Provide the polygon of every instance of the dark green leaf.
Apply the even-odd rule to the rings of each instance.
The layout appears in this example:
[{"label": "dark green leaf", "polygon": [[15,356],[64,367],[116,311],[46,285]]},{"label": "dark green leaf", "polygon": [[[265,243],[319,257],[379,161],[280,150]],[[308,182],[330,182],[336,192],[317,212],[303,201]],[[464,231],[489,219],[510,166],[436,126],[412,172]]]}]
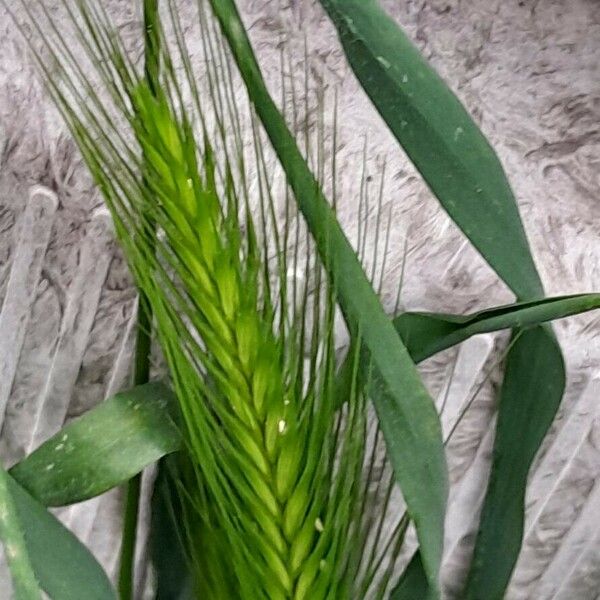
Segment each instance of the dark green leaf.
[{"label": "dark green leaf", "polygon": [[211,6],[221,25],[257,113],[284,169],[301,211],[314,238],[322,261],[336,287],[338,301],[353,335],[360,333],[362,346],[368,354],[368,361],[372,366],[370,393],[381,423],[389,456],[419,537],[425,569],[432,586],[436,589],[443,542],[443,527],[447,494],[447,474],[439,420],[433,404],[404,346],[394,330],[364,272],[357,257],[343,233],[328,202],[302,156],[283,118],[269,95],[233,0],[211,0]]},{"label": "dark green leaf", "polygon": [[162,383],[150,383],[119,394],[102,403],[79,419],[67,426],[10,470],[10,474],[37,499],[47,506],[59,506],[78,502],[98,495],[126,481],[163,456],[179,449],[181,441],[179,433],[170,416],[173,395],[170,389]]},{"label": "dark green leaf", "polygon": [[421,560],[420,553],[417,551],[403,573],[400,579],[390,595],[390,600],[425,600],[428,598],[429,588]]},{"label": "dark green leaf", "polygon": [[521,299],[535,299],[543,296],[543,289],[533,261],[512,191],[496,154],[461,103],[391,18],[372,0],[321,0],[337,29],[348,60],[365,91],[393,133],[447,212],[489,263]]},{"label": "dark green leaf", "polygon": [[116,595],[104,571],[84,545],[36,500],[11,477],[6,477],[7,488],[12,498],[18,523],[22,531],[29,560],[39,584],[52,600],[116,600]]},{"label": "dark green leaf", "polygon": [[497,425],[492,468],[465,596],[469,600],[502,600],[519,552],[523,531],[523,516],[524,496],[529,468],[560,404],[565,382],[564,364],[557,342],[549,329],[538,327],[521,333],[508,356],[505,374],[500,396],[500,408]]},{"label": "dark green leaf", "polygon": [[460,315],[425,313],[404,313],[393,320],[394,326],[402,338],[414,361],[418,363],[438,352],[462,342],[474,335],[506,329],[526,328],[557,319],[600,308],[600,294],[582,294],[550,298],[528,302],[522,302],[486,310],[468,315]]},{"label": "dark green leaf", "polygon": [[152,499],[152,516],[150,536],[150,549],[152,562],[156,575],[156,600],[193,600],[192,579],[188,565],[188,561],[184,551],[183,539],[185,534],[182,530],[182,509],[179,498],[176,492],[176,482],[170,473],[170,462],[167,457],[160,461],[157,478],[155,482]]},{"label": "dark green leaf", "polygon": [[10,477],[2,467],[0,467],[0,540],[4,546],[4,553],[13,581],[13,595],[16,600],[41,600],[41,592],[32,567],[16,507],[10,491]]},{"label": "dark green leaf", "polygon": [[[423,58],[391,18],[372,0],[321,0],[337,29],[348,59],[356,75],[375,106],[445,209],[483,256],[521,300],[534,300],[543,297],[543,288],[532,258],[513,194],[497,156],[459,101]],[[513,392],[518,389],[511,379],[528,381],[530,388],[540,390],[540,394],[529,402],[530,420],[546,424],[552,420],[564,387],[562,373],[544,372],[531,373],[526,362],[512,368],[505,378],[505,388]],[[511,542],[504,548],[498,539],[495,544],[490,537],[500,532],[490,519],[493,511],[487,510],[482,517],[480,538],[476,544],[485,543],[490,555],[501,548],[506,554],[503,563],[513,565],[518,554],[522,531],[518,520],[504,520],[503,539]],[[558,362],[561,355],[557,343],[549,333],[536,328],[518,343],[532,357],[539,350],[549,362]],[[533,447],[528,439],[504,449],[508,437],[500,436],[496,444],[496,454],[512,453],[526,474],[530,466],[532,450],[537,448],[546,429],[541,425]],[[486,507],[496,500],[496,488],[503,486],[495,462],[492,468],[491,484],[486,501]],[[508,580],[503,570],[488,569],[485,576],[498,579],[489,585],[498,591]],[[516,395],[512,400],[501,403],[499,419],[506,423],[515,414],[506,407],[520,400]],[[513,513],[523,515],[524,477],[522,490],[512,499],[516,503]],[[558,400],[544,403],[541,393],[550,383]],[[438,334],[446,338],[452,335],[451,326],[437,322]],[[474,568],[494,562],[484,557],[482,549],[475,549],[478,560]],[[472,574],[472,581],[483,581],[485,577]],[[434,338],[420,341],[431,343]],[[501,415],[508,410],[508,417]]]},{"label": "dark green leaf", "polygon": [[[581,294],[578,295],[558,297],[529,302],[522,302],[490,309],[468,315],[406,312],[393,319],[393,324],[414,361],[418,363],[441,351],[460,343],[475,335],[507,329],[532,327],[551,320],[558,319],[600,308],[600,294]],[[340,370],[337,385],[339,402],[343,403],[349,395],[351,380],[351,362],[347,358]]]}]

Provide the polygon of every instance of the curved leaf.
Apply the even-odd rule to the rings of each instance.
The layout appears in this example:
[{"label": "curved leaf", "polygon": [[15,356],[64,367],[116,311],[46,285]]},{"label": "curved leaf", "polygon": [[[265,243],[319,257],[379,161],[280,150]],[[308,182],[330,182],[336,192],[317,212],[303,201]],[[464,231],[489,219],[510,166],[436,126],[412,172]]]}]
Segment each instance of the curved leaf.
[{"label": "curved leaf", "polygon": [[[536,301],[515,303],[465,315],[451,314],[408,312],[400,315],[393,319],[394,326],[415,363],[419,363],[437,353],[460,343],[475,335],[507,329],[532,327],[552,320],[559,319],[600,308],[600,294],[580,294],[576,295],[548,298]],[[350,361],[347,357],[339,372],[337,384],[339,402],[343,403],[349,395],[351,368]]]},{"label": "curved leaf", "polygon": [[562,356],[553,343],[554,337],[547,328],[538,327],[520,334],[507,358],[505,374],[500,396],[500,403],[494,448],[493,466],[481,518],[486,525],[479,530],[464,598],[468,600],[502,600],[520,550],[523,528],[525,491],[529,468],[560,404],[564,388],[565,376]]},{"label": "curved leaf", "polygon": [[15,600],[41,600],[41,592],[30,561],[23,533],[14,501],[9,489],[10,484],[9,479],[10,477],[2,467],[0,467],[0,540],[4,545],[4,553],[12,576]]},{"label": "curved leaf", "polygon": [[172,391],[163,383],[149,383],[119,394],[101,404],[64,428],[9,471],[12,476],[36,498],[46,506],[60,506],[77,502],[96,496],[126,481],[163,456],[179,449],[181,442],[178,430],[170,416],[169,408],[174,401]]},{"label": "curved leaf", "polygon": [[415,524],[422,550],[424,566],[431,585],[436,589],[442,552],[444,519],[447,494],[447,473],[439,420],[434,406],[404,346],[394,330],[364,272],[357,257],[341,229],[328,202],[302,156],[281,114],[270,97],[233,0],[211,0],[211,6],[221,25],[257,113],[283,167],[300,209],[315,240],[321,260],[336,286],[337,299],[353,336],[359,335],[372,369],[367,378],[371,383],[369,391],[380,420],[391,463],[407,504],[409,514]]},{"label": "curved leaf", "polygon": [[504,280],[520,299],[534,299],[544,296],[542,285],[533,261],[511,188],[495,152],[460,102],[392,19],[372,0],[320,0],[337,29],[348,60],[365,91],[393,133],[447,212],[493,268]]},{"label": "curved leaf", "polygon": [[410,312],[401,314],[393,320],[394,326],[402,338],[413,360],[418,363],[436,353],[462,342],[475,335],[506,329],[529,328],[543,323],[600,308],[600,294],[579,294],[550,298],[528,302],[522,302],[494,308],[467,315],[460,315]]},{"label": "curved leaf", "polygon": [[10,476],[5,474],[6,488],[12,498],[16,523],[21,529],[29,561],[41,588],[45,591],[52,600],[116,600],[116,595],[105,572],[83,544],[51,514]]},{"label": "curved leaf", "polygon": [[[497,156],[459,101],[390,17],[372,0],[320,0],[336,26],[348,60],[363,87],[391,130],[447,212],[488,262],[521,300],[534,300],[544,296],[543,288],[530,251],[513,194]],[[558,401],[546,402],[545,386],[550,379],[556,395],[561,397],[565,379],[557,372],[531,374],[525,361],[512,368],[505,378],[505,388],[516,395],[518,390],[511,378],[529,381],[531,388],[528,405],[531,418],[539,423],[549,424],[557,411]],[[524,505],[522,501],[510,514],[504,512],[502,524],[490,520],[491,511],[484,511],[480,527],[481,531],[477,544],[486,539],[488,549],[493,547],[489,537],[503,528],[503,540],[511,539],[504,565],[515,564],[521,540]],[[538,430],[533,438],[521,437],[512,441],[509,449],[501,445],[510,439],[500,435],[496,444],[496,458],[507,452],[519,459],[521,468],[527,472],[547,427]],[[527,334],[522,344],[530,344],[529,353],[540,351],[549,363],[563,362],[560,349],[550,329],[538,329]],[[485,504],[489,507],[503,500],[500,491],[503,484],[488,487]],[[523,497],[525,481],[517,474],[503,471],[504,482],[509,488],[521,481],[523,488],[517,498]],[[486,573],[500,585],[508,581],[504,572],[488,569]],[[505,393],[505,402],[500,404],[500,415],[519,400],[518,394],[509,402]],[[477,547],[475,569],[488,561]],[[492,467],[491,484],[499,478],[494,472],[502,466],[495,458]],[[480,580],[474,574],[470,581]]]}]

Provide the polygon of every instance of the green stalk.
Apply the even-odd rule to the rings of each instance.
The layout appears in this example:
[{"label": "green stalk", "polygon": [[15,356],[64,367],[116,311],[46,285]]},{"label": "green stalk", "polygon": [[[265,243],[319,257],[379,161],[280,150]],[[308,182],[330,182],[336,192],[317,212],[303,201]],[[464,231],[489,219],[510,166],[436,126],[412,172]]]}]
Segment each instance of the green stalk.
[{"label": "green stalk", "polygon": [[[132,600],[134,590],[134,568],[141,482],[141,473],[133,477],[127,484],[119,571],[118,584],[119,597],[123,600]],[[149,382],[151,342],[151,326],[152,316],[150,306],[140,290],[134,370],[134,387]]]},{"label": "green stalk", "polygon": [[[118,581],[118,589],[120,600],[132,600],[134,593],[134,576],[136,544],[142,473],[134,477],[128,482],[127,486]],[[140,288],[139,293],[138,316],[136,345],[134,363],[134,387],[149,382],[150,372],[152,314],[150,302]],[[144,0],[145,78],[152,93],[156,93],[159,73],[159,42],[157,30],[158,6],[158,0]]]}]

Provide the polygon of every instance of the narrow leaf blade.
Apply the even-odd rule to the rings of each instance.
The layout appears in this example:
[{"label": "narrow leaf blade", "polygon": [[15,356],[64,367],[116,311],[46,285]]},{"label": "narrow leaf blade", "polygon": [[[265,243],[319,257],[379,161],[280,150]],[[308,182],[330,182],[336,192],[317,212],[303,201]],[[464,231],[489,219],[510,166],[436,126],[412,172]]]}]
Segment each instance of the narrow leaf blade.
[{"label": "narrow leaf blade", "polygon": [[4,545],[4,553],[12,576],[14,596],[15,600],[37,600],[41,598],[41,593],[27,550],[23,533],[14,500],[10,492],[10,477],[4,469],[0,466],[0,540]]},{"label": "narrow leaf blade", "polygon": [[488,262],[521,299],[535,299],[543,296],[543,288],[533,260],[512,191],[495,152],[460,102],[396,24],[373,0],[320,0],[337,29],[348,60],[368,96],[444,208]]},{"label": "narrow leaf blade", "polygon": [[[349,62],[362,85],[383,118],[444,208],[482,255],[522,301],[543,298],[544,291],[531,254],[512,191],[497,156],[459,101],[423,58],[390,17],[372,0],[320,0],[337,28]],[[564,389],[564,378],[560,372],[538,372],[532,376],[525,361],[514,367],[505,376],[505,388],[515,390],[515,381],[528,380],[533,387],[542,391],[550,381],[554,390],[552,401],[544,405],[539,397],[530,399],[530,420],[545,424],[553,419]],[[530,357],[538,350],[549,363],[562,361],[559,346],[547,330],[537,328],[528,333],[520,345]],[[484,554],[488,550],[493,564],[494,550],[502,546],[499,542],[493,543],[491,536],[500,533],[490,516],[493,511],[489,510],[482,515],[481,534],[476,545],[486,544],[486,551],[476,546],[474,570],[491,562]],[[497,455],[508,453],[518,459],[523,470],[529,471],[532,450],[538,448],[544,435],[535,435],[535,447],[528,442],[505,448],[503,444],[511,441],[508,436],[500,436],[496,444]],[[518,520],[504,519],[503,524],[510,529],[502,533],[512,541],[504,558],[504,565],[514,564],[518,555],[522,532]],[[503,484],[495,469],[501,467],[494,462],[485,506],[497,500],[497,491]],[[501,595],[500,588],[508,582],[505,571],[486,568],[486,575],[495,581],[489,585]],[[526,478],[521,478],[522,487],[514,497],[514,515],[524,513],[523,501]],[[500,405],[499,420],[510,420],[516,413],[510,410],[511,401]],[[482,576],[474,574],[471,581],[482,581]],[[517,448],[522,452],[521,456],[513,454]],[[539,433],[548,429],[540,425]],[[508,361],[513,360],[510,349]],[[516,431],[520,424],[513,423]]]},{"label": "narrow leaf blade", "polygon": [[112,600],[116,600],[116,595],[105,572],[84,545],[50,513],[9,475],[6,478],[8,490],[14,502],[16,517],[22,530],[29,561],[40,585],[52,600]]},{"label": "narrow leaf blade", "polygon": [[560,349],[550,329],[545,327],[537,327],[520,334],[507,358],[506,369],[501,392],[492,468],[469,576],[464,596],[468,600],[480,599],[502,600],[519,553],[523,532],[525,490],[529,469],[538,449],[550,426],[562,398],[565,380],[564,365]]},{"label": "narrow leaf blade", "polygon": [[600,308],[600,294],[579,294],[526,302],[521,302],[494,308],[467,315],[407,312],[400,315],[393,320],[395,328],[403,340],[414,361],[418,363],[434,354],[464,341],[474,335],[508,329],[533,327],[543,323]]}]

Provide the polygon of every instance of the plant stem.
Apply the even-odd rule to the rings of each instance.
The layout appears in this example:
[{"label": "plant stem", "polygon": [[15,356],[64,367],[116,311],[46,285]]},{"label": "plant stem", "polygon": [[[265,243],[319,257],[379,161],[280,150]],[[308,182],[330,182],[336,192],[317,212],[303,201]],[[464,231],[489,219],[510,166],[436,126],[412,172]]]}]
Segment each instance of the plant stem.
[{"label": "plant stem", "polygon": [[[127,485],[118,581],[118,592],[121,600],[132,600],[134,593],[134,574],[137,530],[139,511],[141,484],[141,473],[131,479]],[[138,316],[136,345],[134,363],[134,386],[140,385],[149,381],[150,371],[152,316],[150,304],[144,294],[140,291],[138,310]],[[159,39],[157,27],[158,21],[158,0],[143,0],[144,18],[145,70],[145,76],[151,90],[155,93],[158,85],[159,69]]]},{"label": "plant stem", "polygon": [[[119,596],[121,600],[132,600],[134,591],[134,568],[141,482],[141,474],[138,474],[129,481],[127,485],[120,560],[118,584]],[[150,369],[151,337],[151,326],[152,316],[150,306],[140,292],[138,316],[134,371],[134,386],[148,382]]]}]

